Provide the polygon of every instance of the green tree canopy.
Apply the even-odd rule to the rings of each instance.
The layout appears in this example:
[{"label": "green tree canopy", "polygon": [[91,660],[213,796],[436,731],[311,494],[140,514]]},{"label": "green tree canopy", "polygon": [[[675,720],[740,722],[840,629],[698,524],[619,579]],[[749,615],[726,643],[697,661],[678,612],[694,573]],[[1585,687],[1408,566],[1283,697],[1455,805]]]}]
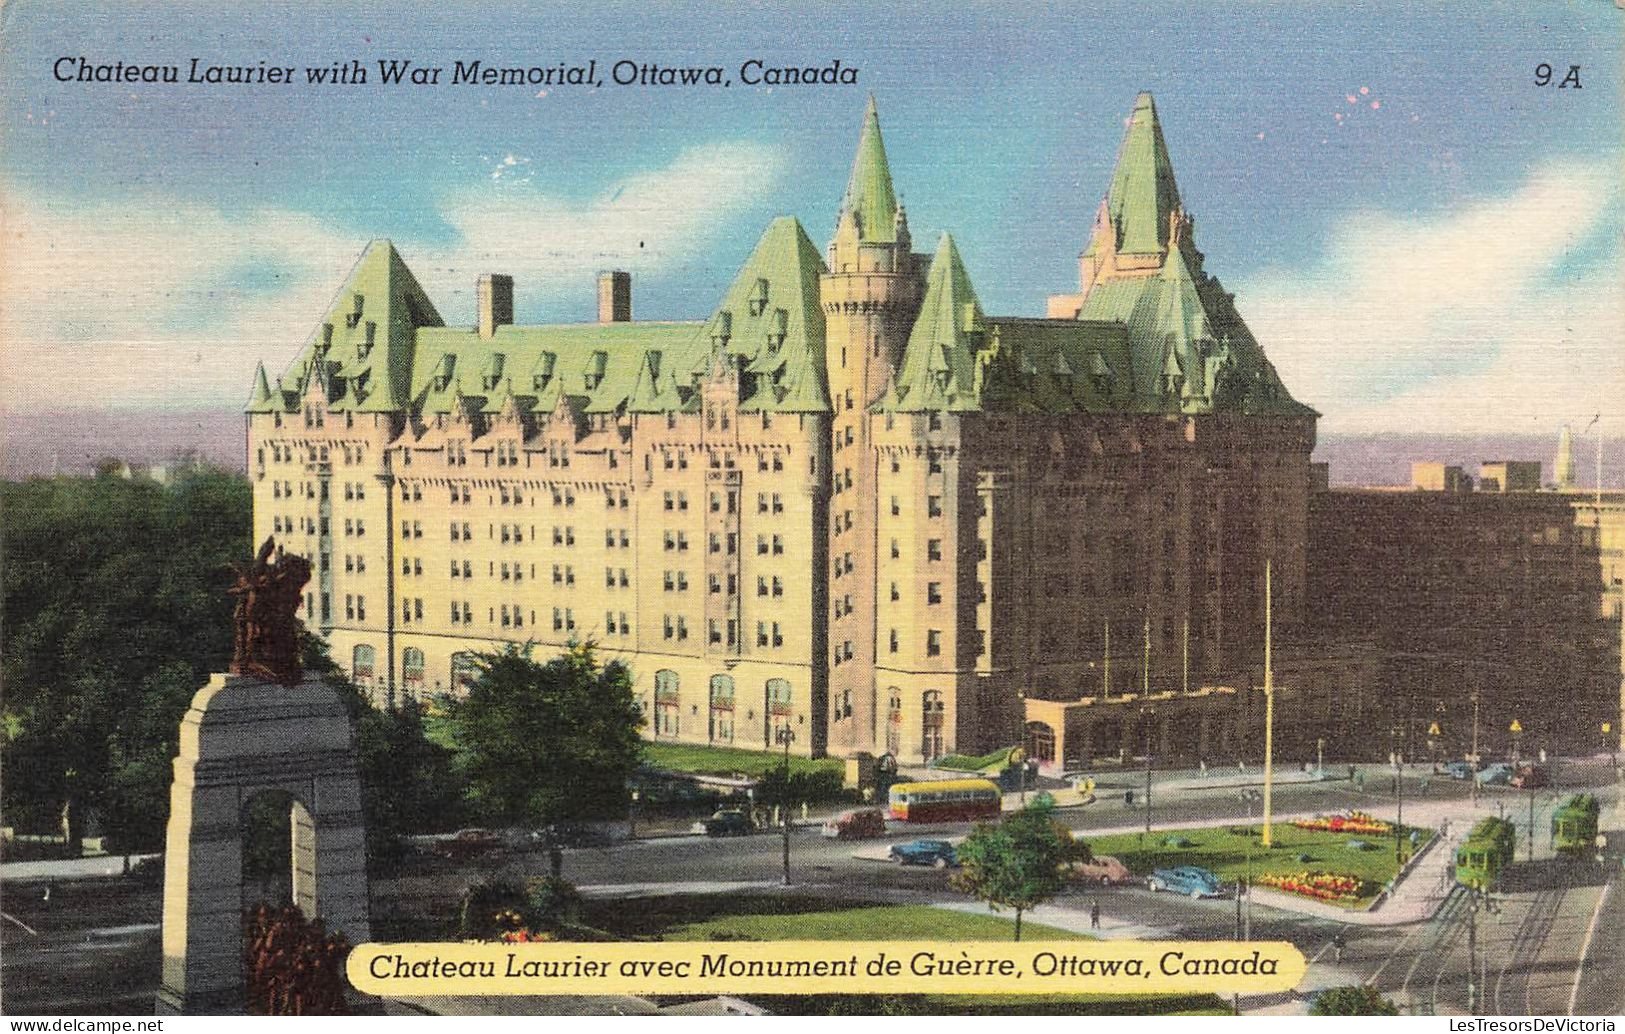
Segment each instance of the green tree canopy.
[{"label": "green tree canopy", "polygon": [[1066,884],[1068,869],[1073,862],[1089,858],[1087,847],[1075,841],[1068,830],[1055,819],[1053,801],[1042,797],[996,824],[979,824],[956,851],[961,868],[953,877],[953,886],[988,903],[993,909],[1012,908],[1015,913],[1015,940],[1020,940],[1022,914],[1057,894]]},{"label": "green tree canopy", "polygon": [[3,577],[6,632],[0,665],[5,691],[2,807],[17,827],[41,832],[66,817],[75,847],[88,809],[100,808],[109,834],[120,849],[152,848],[162,843],[170,770],[180,718],[210,671],[225,670],[232,642],[229,564],[248,558],[252,499],[246,478],[207,468],[188,471],[171,485],[114,476],[38,479],[0,484],[0,534],[7,549]]},{"label": "green tree canopy", "polygon": [[1398,1015],[1398,1008],[1370,985],[1347,985],[1329,988],[1316,995],[1310,1010],[1310,1015],[1325,1016],[1389,1016]]},{"label": "green tree canopy", "polygon": [[576,645],[544,664],[533,660],[528,647],[511,647],[479,657],[479,674],[465,699],[448,701],[448,720],[470,802],[493,822],[540,828],[566,822],[623,817],[627,806],[627,784],[639,761],[641,716],[634,698],[630,671],[617,660],[600,666],[591,643]]}]

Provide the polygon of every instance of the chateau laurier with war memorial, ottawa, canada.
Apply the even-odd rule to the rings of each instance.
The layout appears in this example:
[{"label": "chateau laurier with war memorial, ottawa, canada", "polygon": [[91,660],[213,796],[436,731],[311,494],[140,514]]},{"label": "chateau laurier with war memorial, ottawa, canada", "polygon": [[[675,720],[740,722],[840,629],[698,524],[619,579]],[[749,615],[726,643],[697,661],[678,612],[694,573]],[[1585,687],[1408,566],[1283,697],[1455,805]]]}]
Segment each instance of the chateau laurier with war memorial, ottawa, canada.
[{"label": "chateau laurier with war memorial, ottawa, canada", "polygon": [[773,219],[713,311],[694,322],[635,322],[629,273],[600,274],[596,323],[515,325],[513,279],[496,271],[478,277],[474,325],[450,326],[388,240],[369,244],[295,361],[274,381],[258,370],[246,414],[256,542],[270,535],[313,564],[301,616],[332,644],[334,658],[379,702],[465,692],[481,651],[528,641],[545,653],[585,639],[631,666],[648,738],[764,750],[787,725],[800,754],[890,755],[909,763],[1023,743],[1042,764],[1069,767],[1140,752],[1218,760],[1258,753],[1266,610],[1275,638],[1278,704],[1334,726],[1343,707],[1374,707],[1370,661],[1358,646],[1330,649],[1308,629],[1309,532],[1317,413],[1291,395],[1198,248],[1151,95],[1136,99],[1104,199],[1083,201],[1077,285],[1049,297],[1044,317],[987,314],[951,234],[919,244],[894,187],[874,100],[864,112],[849,180],[824,249],[794,217]]}]

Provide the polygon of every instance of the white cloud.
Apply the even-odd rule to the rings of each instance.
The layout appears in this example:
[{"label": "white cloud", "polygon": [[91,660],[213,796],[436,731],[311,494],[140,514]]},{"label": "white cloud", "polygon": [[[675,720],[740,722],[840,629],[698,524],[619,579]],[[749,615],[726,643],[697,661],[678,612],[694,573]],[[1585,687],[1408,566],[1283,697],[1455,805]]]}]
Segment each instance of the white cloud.
[{"label": "white cloud", "polygon": [[[1335,230],[1319,263],[1307,270],[1270,270],[1242,288],[1239,304],[1294,395],[1325,413],[1324,429],[1340,431],[1550,431],[1562,422],[1589,417],[1625,391],[1625,261],[1619,238],[1620,198],[1616,177],[1603,165],[1568,164],[1537,170],[1510,196],[1475,201],[1442,215],[1413,219],[1376,211],[1352,214]],[[1586,272],[1572,276],[1563,272],[1581,249],[1596,250],[1601,242],[1602,258],[1573,264]]]},{"label": "white cloud", "polygon": [[[367,240],[334,233],[309,215],[273,208],[230,214],[193,203],[162,199],[93,205],[12,195],[0,213],[0,344],[0,402],[9,410],[159,405],[196,406],[236,405],[246,399],[255,363],[263,359],[274,376],[307,338]],[[734,217],[770,190],[781,168],[777,152],[755,145],[718,144],[687,150],[662,169],[628,177],[589,202],[572,202],[545,195],[523,183],[474,186],[448,200],[441,214],[457,233],[457,244],[437,247],[396,236],[394,240],[448,321],[472,321],[470,290],[478,272],[512,272],[522,298],[540,298],[544,311],[592,297],[591,274],[607,264],[650,274],[700,256]]]}]

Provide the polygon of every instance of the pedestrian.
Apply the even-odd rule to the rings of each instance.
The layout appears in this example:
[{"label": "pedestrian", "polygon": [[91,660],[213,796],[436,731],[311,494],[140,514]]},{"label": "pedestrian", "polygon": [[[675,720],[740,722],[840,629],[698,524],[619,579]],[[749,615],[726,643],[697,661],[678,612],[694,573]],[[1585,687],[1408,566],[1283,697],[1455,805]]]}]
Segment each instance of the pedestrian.
[{"label": "pedestrian", "polygon": [[1090,910],[1090,915],[1091,929],[1099,929],[1101,911],[1098,899],[1091,899]]},{"label": "pedestrian", "polygon": [[1346,945],[1346,940],[1343,931],[1339,929],[1334,936],[1333,940],[1334,958],[1337,963],[1341,963],[1344,949]]}]

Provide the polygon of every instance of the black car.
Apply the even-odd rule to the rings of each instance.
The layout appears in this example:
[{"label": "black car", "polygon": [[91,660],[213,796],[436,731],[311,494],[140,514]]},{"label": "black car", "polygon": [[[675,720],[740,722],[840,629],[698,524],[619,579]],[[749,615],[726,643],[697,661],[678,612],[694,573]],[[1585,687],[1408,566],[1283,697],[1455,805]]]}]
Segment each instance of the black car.
[{"label": "black car", "polygon": [[748,835],[756,830],[751,818],[746,812],[739,810],[721,810],[696,824],[698,831],[703,831],[706,835],[714,837]]}]

